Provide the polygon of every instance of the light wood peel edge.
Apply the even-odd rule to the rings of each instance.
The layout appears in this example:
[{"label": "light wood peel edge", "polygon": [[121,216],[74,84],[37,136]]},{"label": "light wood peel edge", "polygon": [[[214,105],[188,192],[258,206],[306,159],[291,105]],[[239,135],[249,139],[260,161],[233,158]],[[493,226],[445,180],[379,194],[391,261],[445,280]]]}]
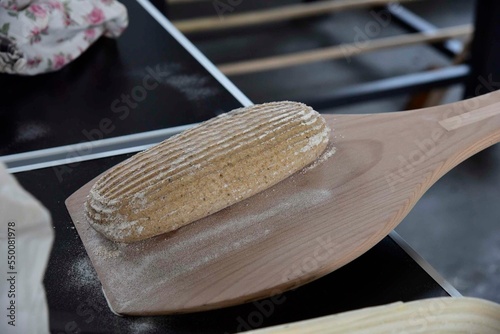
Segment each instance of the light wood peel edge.
[{"label": "light wood peel edge", "polygon": [[365,333],[375,334],[390,333],[404,333],[408,334],[419,333],[479,333],[483,334],[494,333],[500,333],[500,304],[480,299],[464,297],[456,298],[444,297],[416,301],[405,303],[399,302],[375,307],[371,307],[299,322],[287,324],[249,332],[255,334],[274,334],[285,333],[289,334],[328,333],[352,333],[356,334]]}]

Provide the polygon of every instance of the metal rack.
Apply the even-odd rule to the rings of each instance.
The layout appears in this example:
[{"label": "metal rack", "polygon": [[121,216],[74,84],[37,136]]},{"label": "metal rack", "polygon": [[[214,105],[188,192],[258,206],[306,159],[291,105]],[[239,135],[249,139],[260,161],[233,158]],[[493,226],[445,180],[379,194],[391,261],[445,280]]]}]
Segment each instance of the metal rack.
[{"label": "metal rack", "polygon": [[476,0],[475,33],[471,48],[471,53],[469,61],[470,70],[470,74],[466,81],[466,86],[465,97],[481,95],[500,88],[500,23],[499,19],[500,15],[500,2],[493,0]]},{"label": "metal rack", "polygon": [[[500,4],[492,0],[477,0],[476,26],[461,26],[444,29],[439,29],[403,6],[404,0],[396,4],[386,0],[327,0],[317,1],[313,0],[293,5],[282,6],[277,8],[230,15],[222,21],[217,17],[206,17],[176,21],[172,21],[180,31],[187,34],[192,34],[202,31],[219,31],[265,24],[271,22],[307,18],[355,8],[363,8],[386,9],[392,16],[393,21],[406,30],[408,34],[387,38],[372,40],[371,48],[365,48],[356,54],[420,43],[427,44],[452,60],[460,56],[464,49],[464,44],[456,37],[465,36],[474,36],[470,61],[465,63],[456,63],[445,68],[420,72],[354,85],[339,89],[327,95],[314,97],[304,101],[318,109],[327,108],[352,103],[419,91],[462,83],[467,83],[466,96],[476,95],[475,90],[480,85],[487,86],[480,93],[491,91],[493,85],[485,85],[484,80],[496,82],[493,78],[500,78],[500,71],[494,60],[500,58],[500,46],[496,42],[500,36],[500,28],[495,28],[500,8]],[[240,75],[260,71],[264,71],[322,60],[338,58],[349,45],[343,45],[309,51],[219,65],[220,71],[229,76]],[[205,1],[201,0],[158,0],[166,9],[170,6]]]}]

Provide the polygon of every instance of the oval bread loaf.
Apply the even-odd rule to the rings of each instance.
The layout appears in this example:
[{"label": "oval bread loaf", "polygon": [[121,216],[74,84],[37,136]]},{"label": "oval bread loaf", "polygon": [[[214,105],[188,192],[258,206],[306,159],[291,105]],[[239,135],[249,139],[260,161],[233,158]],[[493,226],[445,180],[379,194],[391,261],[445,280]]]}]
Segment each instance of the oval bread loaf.
[{"label": "oval bread loaf", "polygon": [[87,219],[93,228],[111,240],[123,242],[134,242],[174,230],[227,207],[270,187],[313,162],[327,147],[330,130],[322,116],[306,105],[294,102],[277,102],[237,109],[218,116],[166,140],[161,143],[122,162],[105,173],[92,187],[85,205]]}]

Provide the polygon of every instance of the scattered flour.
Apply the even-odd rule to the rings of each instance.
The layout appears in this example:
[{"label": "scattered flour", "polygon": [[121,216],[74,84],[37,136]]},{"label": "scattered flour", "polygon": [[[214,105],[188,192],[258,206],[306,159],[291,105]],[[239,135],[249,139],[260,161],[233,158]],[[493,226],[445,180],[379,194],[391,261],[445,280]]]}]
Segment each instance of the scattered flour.
[{"label": "scattered flour", "polygon": [[68,276],[70,280],[70,286],[76,289],[87,288],[91,288],[93,289],[99,287],[99,281],[96,273],[88,257],[84,256],[77,259],[68,272]]},{"label": "scattered flour", "polygon": [[154,330],[158,328],[158,325],[156,325],[154,319],[150,318],[130,318],[131,323],[129,329],[130,329],[130,333],[135,334],[139,334],[150,333],[154,331]]},{"label": "scattered flour", "polygon": [[[156,78],[163,85],[168,86],[176,90],[190,101],[205,101],[209,98],[220,94],[221,90],[212,86],[210,81],[212,78],[208,76],[190,72],[184,68],[181,64],[173,63],[169,63],[167,64],[158,64],[151,67],[154,70],[160,74]],[[147,70],[140,70],[132,72],[132,75],[143,78],[144,76],[149,74]]]},{"label": "scattered flour", "polygon": [[121,254],[121,252],[117,245],[114,245],[110,247],[98,246],[98,247],[94,249],[93,253],[103,259],[107,259],[119,257]]},{"label": "scattered flour", "polygon": [[[272,217],[278,216],[289,224],[294,224],[296,220],[292,218],[297,216],[301,212],[329,200],[332,195],[330,191],[322,189],[301,191],[289,197],[287,201],[281,202],[256,214],[242,215],[237,215],[226,220],[209,229],[204,228],[188,239],[183,239],[183,243],[176,243],[175,237],[172,238],[169,246],[156,249],[144,250],[144,256],[141,256],[140,262],[135,262],[128,265],[123,264],[112,276],[111,284],[124,284],[124,276],[131,285],[127,288],[129,295],[129,299],[120,301],[121,307],[125,308],[130,305],[139,305],[143,303],[160,302],[166,296],[155,292],[162,290],[173,282],[181,282],[183,277],[194,274],[199,275],[203,272],[202,268],[209,266],[215,262],[230,258],[234,254],[256,246],[267,238],[272,237],[277,227],[269,223]],[[185,262],[186,253],[198,260],[192,262]],[[140,282],[139,289],[132,282]],[[128,269],[134,267],[133,271]]]},{"label": "scattered flour", "polygon": [[48,135],[51,131],[50,127],[46,124],[35,122],[22,122],[22,124],[16,129],[16,133],[14,141],[19,143],[30,142],[30,141],[39,140],[44,137]]},{"label": "scattered flour", "polygon": [[304,174],[311,170],[315,168],[319,165],[325,162],[336,153],[336,148],[331,144],[329,144],[325,150],[319,158],[317,159],[311,164],[302,169],[301,174]]}]

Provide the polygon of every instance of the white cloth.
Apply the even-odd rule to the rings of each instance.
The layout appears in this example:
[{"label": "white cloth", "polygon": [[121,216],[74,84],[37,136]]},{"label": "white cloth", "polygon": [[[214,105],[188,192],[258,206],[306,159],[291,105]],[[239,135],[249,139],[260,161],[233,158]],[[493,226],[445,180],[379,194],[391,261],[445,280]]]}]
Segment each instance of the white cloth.
[{"label": "white cloth", "polygon": [[[54,237],[50,214],[36,199],[22,188],[12,175],[8,174],[4,166],[0,162],[0,311],[0,333],[5,334],[17,333],[24,334],[49,333],[48,311],[43,283],[43,279]],[[15,263],[8,263],[9,249],[9,222],[11,226],[10,232],[14,231],[15,240],[11,232],[10,240],[14,240],[14,251]],[[14,318],[6,316],[12,314],[7,308],[12,304],[13,299],[15,307],[15,327],[8,323]],[[10,282],[6,281],[13,276],[16,278]],[[7,274],[13,271],[17,274]],[[14,289],[10,284],[14,282]]]},{"label": "white cloth", "polygon": [[0,72],[31,75],[58,70],[76,58],[102,35],[109,37],[118,37],[128,25],[127,10],[123,5],[115,0],[0,0]]}]

